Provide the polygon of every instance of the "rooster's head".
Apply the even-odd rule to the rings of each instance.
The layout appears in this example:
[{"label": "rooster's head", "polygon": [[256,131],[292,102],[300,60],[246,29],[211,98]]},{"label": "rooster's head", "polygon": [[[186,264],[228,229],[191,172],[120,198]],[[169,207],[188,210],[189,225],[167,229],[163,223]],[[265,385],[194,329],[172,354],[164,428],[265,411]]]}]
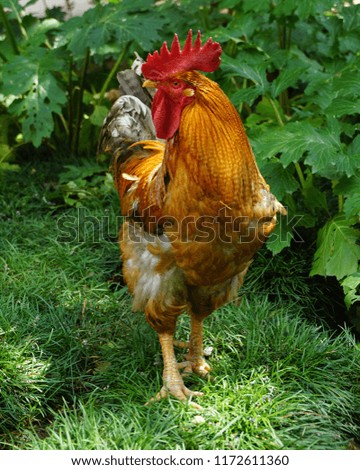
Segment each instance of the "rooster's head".
[{"label": "rooster's head", "polygon": [[148,55],[147,60],[142,66],[142,72],[145,78],[144,87],[157,87],[152,106],[152,115],[158,137],[162,139],[171,139],[179,128],[181,115],[183,108],[195,100],[197,84],[195,78],[201,74],[192,74],[188,72],[197,71],[212,72],[219,67],[222,50],[220,44],[210,39],[202,46],[200,30],[194,43],[192,41],[192,32],[190,29],[182,51],[176,33],[169,52],[166,41],[160,50]]}]

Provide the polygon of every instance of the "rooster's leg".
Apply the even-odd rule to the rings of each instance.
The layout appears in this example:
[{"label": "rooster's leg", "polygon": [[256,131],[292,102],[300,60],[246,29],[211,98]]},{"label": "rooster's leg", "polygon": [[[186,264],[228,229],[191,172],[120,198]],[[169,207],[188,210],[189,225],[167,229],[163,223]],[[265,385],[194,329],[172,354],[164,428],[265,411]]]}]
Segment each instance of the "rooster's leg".
[{"label": "rooster's leg", "polygon": [[173,335],[168,333],[159,333],[159,338],[162,350],[164,366],[163,375],[163,387],[156,397],[157,400],[171,395],[184,402],[189,397],[202,395],[202,393],[189,390],[184,384],[183,380],[179,372],[179,367],[176,360],[173,344]]},{"label": "rooster's leg", "polygon": [[191,314],[191,328],[189,353],[186,357],[186,360],[189,361],[189,366],[185,367],[184,373],[194,372],[198,375],[205,377],[211,369],[207,363],[204,358],[203,343],[203,318],[194,314]]}]

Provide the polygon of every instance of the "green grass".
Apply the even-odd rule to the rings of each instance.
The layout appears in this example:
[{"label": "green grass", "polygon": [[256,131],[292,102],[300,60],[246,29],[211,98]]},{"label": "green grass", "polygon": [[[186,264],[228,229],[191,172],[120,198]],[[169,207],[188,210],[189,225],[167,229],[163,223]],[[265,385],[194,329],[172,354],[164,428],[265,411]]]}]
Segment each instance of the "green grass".
[{"label": "green grass", "polygon": [[[205,393],[197,401],[204,409],[199,411],[170,398],[149,406],[144,405],[161,387],[162,361],[157,337],[147,324],[143,315],[131,313],[131,300],[125,287],[118,283],[120,264],[117,244],[113,241],[118,203],[115,193],[96,199],[86,199],[87,214],[100,218],[107,214],[112,233],[104,232],[99,241],[94,243],[91,222],[87,224],[79,239],[65,243],[59,239],[59,220],[71,222],[79,215],[77,209],[57,208],[48,202],[57,177],[51,173],[53,164],[26,165],[20,174],[1,175],[0,212],[0,440],[2,448],[20,449],[343,449],[359,437],[360,380],[360,351],[350,330],[332,328],[322,321],[324,313],[316,313],[323,300],[325,311],[329,304],[303,275],[304,267],[298,253],[274,260],[264,251],[253,264],[240,306],[226,305],[206,321],[206,344],[215,347],[209,361],[213,369],[213,381],[190,377],[187,385]],[[189,330],[188,318],[182,317],[177,337],[185,338]]]}]

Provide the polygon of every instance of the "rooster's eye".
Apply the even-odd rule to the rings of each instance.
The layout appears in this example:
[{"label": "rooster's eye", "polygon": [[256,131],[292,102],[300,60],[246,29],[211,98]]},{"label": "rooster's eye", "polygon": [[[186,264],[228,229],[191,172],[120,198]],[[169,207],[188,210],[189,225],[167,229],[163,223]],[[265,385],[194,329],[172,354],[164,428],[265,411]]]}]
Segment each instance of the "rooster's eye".
[{"label": "rooster's eye", "polygon": [[172,81],[172,85],[174,88],[178,88],[180,86],[180,82],[176,81],[174,81],[173,83]]}]

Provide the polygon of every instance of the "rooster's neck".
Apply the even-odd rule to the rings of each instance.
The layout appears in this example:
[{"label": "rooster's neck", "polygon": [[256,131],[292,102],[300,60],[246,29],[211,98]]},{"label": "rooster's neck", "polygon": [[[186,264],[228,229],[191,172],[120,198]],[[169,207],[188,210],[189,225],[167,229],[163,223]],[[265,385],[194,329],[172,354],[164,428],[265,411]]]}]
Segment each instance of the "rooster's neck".
[{"label": "rooster's neck", "polygon": [[261,178],[247,137],[243,126],[238,114],[228,98],[214,82],[207,79],[203,88],[199,87],[196,100],[184,108],[181,118],[179,130],[173,139],[168,142],[165,154],[165,164],[172,180],[182,185],[197,185],[206,196],[210,195],[231,206],[241,204],[241,201],[251,201],[253,196],[257,189],[257,183]]}]

